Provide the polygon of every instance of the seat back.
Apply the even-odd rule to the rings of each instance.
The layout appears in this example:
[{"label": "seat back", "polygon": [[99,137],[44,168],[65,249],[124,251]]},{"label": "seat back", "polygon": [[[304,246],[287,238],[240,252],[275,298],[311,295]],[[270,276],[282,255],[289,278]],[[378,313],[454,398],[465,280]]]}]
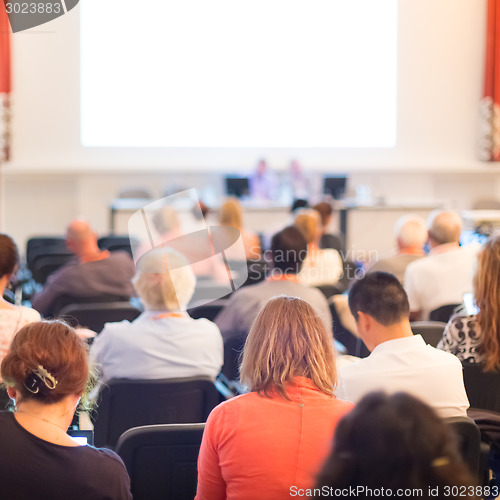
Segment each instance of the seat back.
[{"label": "seat back", "polygon": [[206,377],[196,377],[192,378],[152,380],[142,380],[112,379],[99,393],[99,403],[94,415],[94,437],[96,446],[114,448],[121,434],[125,431],[134,427],[145,425],[180,423],[196,423],[205,422],[210,412],[220,401],[220,397],[213,381]]},{"label": "seat back", "polygon": [[61,253],[45,254],[34,257],[31,268],[32,276],[35,282],[44,285],[49,276],[54,273],[63,266],[73,260],[74,254],[67,252],[65,253]]},{"label": "seat back", "polygon": [[63,318],[74,327],[79,326],[88,328],[98,333],[101,332],[106,322],[117,322],[125,320],[132,321],[142,314],[140,310],[127,301],[113,302],[107,302],[103,301],[98,303],[87,303],[71,304],[64,307],[59,311],[58,316]]},{"label": "seat back", "polygon": [[500,372],[487,372],[483,371],[483,365],[475,363],[463,363],[463,373],[465,388],[467,393],[471,408],[483,409],[498,412],[500,413]]},{"label": "seat back", "polygon": [[32,267],[33,261],[37,256],[55,253],[62,253],[69,252],[66,245],[65,238],[61,236],[62,237],[33,237],[28,240],[26,246],[26,262],[27,266],[31,271]]},{"label": "seat back", "polygon": [[468,417],[453,417],[445,419],[446,423],[451,426],[458,439],[458,443],[461,454],[464,461],[467,465],[473,477],[477,478],[478,476],[481,450],[481,438],[480,431],[474,420]]},{"label": "seat back", "polygon": [[152,425],[133,428],[123,433],[118,442],[116,450],[124,462],[131,480],[131,490],[134,500],[193,500],[196,493],[197,475],[197,461],[205,424],[201,423],[189,424]]},{"label": "seat back", "polygon": [[108,235],[98,239],[98,245],[100,249],[105,250],[109,250],[110,252],[119,251],[127,251],[132,257],[132,253],[130,237],[128,236]]},{"label": "seat back", "polygon": [[246,335],[228,338],[224,343],[224,363],[221,372],[231,381],[239,381],[239,365],[242,351],[246,341]]},{"label": "seat back", "polygon": [[461,306],[461,304],[448,304],[440,307],[430,312],[429,319],[432,321],[438,321],[447,323],[451,317],[455,312],[455,310]]},{"label": "seat back", "polygon": [[446,327],[446,323],[438,321],[417,321],[411,323],[411,328],[414,335],[421,335],[426,343],[434,347],[436,347],[438,343],[441,339],[445,328]]},{"label": "seat back", "polygon": [[12,401],[9,396],[5,387],[0,386],[0,411],[2,411],[7,410],[12,402]]},{"label": "seat back", "polygon": [[324,295],[327,299],[335,295],[342,294],[343,290],[333,285],[317,285],[319,286],[315,286],[315,288],[319,289]]},{"label": "seat back", "polygon": [[192,318],[195,319],[205,318],[213,321],[218,314],[223,308],[227,303],[228,301],[224,299],[220,299],[215,301],[197,306],[195,305],[187,311]]},{"label": "seat back", "polygon": [[329,307],[331,312],[333,323],[333,333],[334,339],[342,344],[346,349],[346,354],[362,358],[367,357],[370,353],[361,338],[353,334],[353,333],[343,326],[333,300],[329,300]]}]

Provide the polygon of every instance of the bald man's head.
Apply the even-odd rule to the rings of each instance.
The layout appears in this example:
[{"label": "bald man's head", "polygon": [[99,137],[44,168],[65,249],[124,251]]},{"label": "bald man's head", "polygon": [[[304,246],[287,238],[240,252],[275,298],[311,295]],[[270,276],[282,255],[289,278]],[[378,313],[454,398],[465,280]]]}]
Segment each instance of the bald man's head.
[{"label": "bald man's head", "polygon": [[457,212],[451,211],[435,211],[430,214],[428,221],[428,225],[429,237],[431,244],[435,246],[448,243],[459,243],[462,227],[462,221],[460,216]]},{"label": "bald man's head", "polygon": [[95,232],[94,233],[86,220],[78,219],[71,222],[67,228],[66,237],[66,245],[72,252],[79,256],[95,253],[99,251],[97,244],[97,236]]}]

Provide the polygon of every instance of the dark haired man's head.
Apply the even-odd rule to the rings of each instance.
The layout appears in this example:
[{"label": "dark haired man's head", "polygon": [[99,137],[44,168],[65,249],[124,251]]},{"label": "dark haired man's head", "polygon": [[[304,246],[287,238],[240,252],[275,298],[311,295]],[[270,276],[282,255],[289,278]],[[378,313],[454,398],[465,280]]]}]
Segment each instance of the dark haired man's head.
[{"label": "dark haired man's head", "polygon": [[390,326],[396,323],[409,319],[409,304],[407,295],[399,281],[395,276],[389,273],[381,272],[375,272],[367,274],[361,279],[354,283],[349,292],[349,308],[357,322],[359,318],[359,311],[370,316],[383,326]]},{"label": "dark haired man's head", "polygon": [[8,235],[4,234],[0,234],[0,279],[15,272],[17,265],[19,261],[19,255],[17,247],[14,241]]},{"label": "dark haired man's head", "polygon": [[282,273],[295,274],[299,273],[303,262],[307,254],[307,243],[305,238],[301,231],[294,226],[289,226],[284,229],[273,236],[271,242],[271,249],[274,269],[280,270]]},{"label": "dark haired man's head", "polygon": [[307,208],[309,207],[309,203],[307,200],[303,199],[294,199],[294,200],[291,206],[290,211],[292,214],[298,209],[303,208]]}]

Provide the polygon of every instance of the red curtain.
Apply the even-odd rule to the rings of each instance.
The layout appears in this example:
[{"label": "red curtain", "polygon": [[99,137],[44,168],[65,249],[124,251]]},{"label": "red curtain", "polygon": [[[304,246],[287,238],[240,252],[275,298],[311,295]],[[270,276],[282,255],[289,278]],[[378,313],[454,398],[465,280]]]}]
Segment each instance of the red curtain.
[{"label": "red curtain", "polygon": [[479,146],[479,158],[486,161],[500,161],[500,0],[488,0],[487,22],[486,57],[485,72],[484,91],[480,106],[480,123]]},{"label": "red curtain", "polygon": [[0,0],[0,163],[8,160],[10,155],[10,103],[11,81],[11,31],[8,17],[5,8],[4,2]]}]

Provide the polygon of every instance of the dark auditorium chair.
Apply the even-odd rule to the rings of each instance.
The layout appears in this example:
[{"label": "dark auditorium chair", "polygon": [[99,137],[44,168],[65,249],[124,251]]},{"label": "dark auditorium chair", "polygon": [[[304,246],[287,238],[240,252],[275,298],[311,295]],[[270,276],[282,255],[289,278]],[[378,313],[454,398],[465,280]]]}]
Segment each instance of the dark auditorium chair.
[{"label": "dark auditorium chair", "polygon": [[268,263],[263,259],[259,260],[251,260],[246,262],[248,275],[246,280],[243,286],[254,284],[263,281],[269,273],[270,267]]},{"label": "dark auditorium chair", "polygon": [[228,338],[224,343],[224,363],[221,372],[229,381],[239,381],[239,369],[240,359],[246,339],[246,335]]},{"label": "dark auditorium chair", "polygon": [[5,288],[3,294],[3,299],[8,302],[12,304],[15,304],[15,295],[13,291],[7,288]]},{"label": "dark auditorium chair", "polygon": [[333,322],[333,326],[332,328],[334,339],[342,344],[346,349],[346,354],[362,358],[367,357],[370,353],[370,352],[360,337],[357,336],[343,326],[338,315],[335,305],[332,301],[329,301],[329,305]]},{"label": "dark auditorium chair", "polygon": [[205,318],[213,321],[217,315],[224,307],[228,301],[224,299],[221,299],[205,304],[198,306],[195,305],[193,308],[186,310],[192,318],[195,319]]},{"label": "dark auditorium chair", "polygon": [[480,431],[474,420],[468,417],[452,417],[444,419],[446,423],[451,426],[458,439],[458,445],[465,463],[467,464],[474,477],[482,477],[482,471],[480,471],[481,445],[481,436]]},{"label": "dark auditorium chair", "polygon": [[322,292],[324,296],[328,299],[333,296],[335,295],[342,294],[343,290],[340,288],[336,286],[332,285],[318,285],[314,287],[316,288]]},{"label": "dark auditorium chair", "polygon": [[132,253],[130,237],[128,236],[108,235],[98,239],[98,245],[101,250],[108,250],[111,252],[120,251],[124,251],[128,253],[132,256]]},{"label": "dark auditorium chair", "polygon": [[66,320],[73,327],[79,326],[84,327],[99,333],[101,332],[106,322],[117,322],[125,320],[133,321],[141,314],[140,310],[127,301],[120,302],[108,302],[71,304],[64,307],[59,311],[58,316]]},{"label": "dark auditorium chair", "polygon": [[116,450],[124,462],[131,480],[131,490],[134,500],[193,500],[196,494],[197,480],[197,461],[205,423],[195,423],[193,424],[178,424],[152,425],[133,428],[124,432],[117,443]]},{"label": "dark auditorium chair", "polygon": [[131,428],[146,425],[181,423],[196,423],[205,422],[210,412],[220,401],[220,396],[213,381],[207,377],[194,377],[190,378],[153,380],[112,379],[100,389],[98,401],[98,406],[93,415],[95,446],[100,447],[107,447],[113,449],[122,433]]},{"label": "dark auditorium chair", "polygon": [[439,321],[447,323],[451,317],[455,312],[462,304],[447,304],[449,305],[444,305],[430,312],[429,319],[432,321]]},{"label": "dark auditorium chair", "polygon": [[416,335],[421,335],[425,342],[431,346],[436,347],[438,343],[441,339],[445,328],[447,323],[436,321],[416,321],[411,323],[411,328],[415,336]]},{"label": "dark auditorium chair", "polygon": [[482,364],[463,362],[463,374],[465,387],[471,408],[494,411],[500,413],[500,372],[484,372]]},{"label": "dark auditorium chair", "polygon": [[58,253],[42,255],[36,257],[32,264],[31,270],[33,279],[36,283],[45,284],[49,276],[54,273],[63,266],[74,259],[74,255],[69,252],[64,253]]},{"label": "dark auditorium chair", "polygon": [[0,387],[0,411],[3,411],[8,409],[12,401],[8,395],[7,390],[5,387]]},{"label": "dark auditorium chair", "polygon": [[33,237],[28,240],[26,246],[26,262],[27,266],[31,271],[32,267],[33,261],[37,256],[58,253],[58,254],[69,252],[67,248],[65,238],[63,237],[48,237],[42,236],[40,237]]}]

